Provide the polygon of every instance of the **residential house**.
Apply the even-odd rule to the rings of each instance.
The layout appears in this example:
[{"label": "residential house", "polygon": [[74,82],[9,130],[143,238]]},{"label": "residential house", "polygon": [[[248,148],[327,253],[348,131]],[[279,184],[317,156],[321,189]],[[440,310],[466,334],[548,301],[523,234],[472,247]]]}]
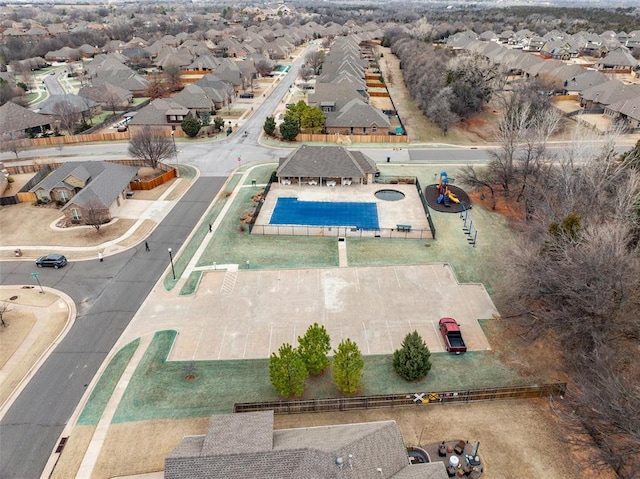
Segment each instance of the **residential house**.
[{"label": "residential house", "polygon": [[626,47],[620,47],[611,51],[603,58],[598,61],[595,66],[596,70],[605,71],[612,70],[616,72],[632,72],[640,63],[634,58]]},{"label": "residential house", "polygon": [[88,86],[81,87],[78,93],[78,96],[89,99],[99,104],[102,108],[102,110],[124,110],[132,103],[133,99],[132,93],[125,89],[115,85],[109,84],[102,84],[104,85]]},{"label": "residential house", "polygon": [[634,133],[640,131],[640,95],[628,100],[624,100],[610,105],[605,108],[604,114],[612,118],[614,124],[622,127],[629,132]]},{"label": "residential house", "polygon": [[570,95],[578,94],[585,90],[608,81],[610,80],[608,76],[600,72],[592,70],[583,70],[582,72],[575,76],[564,81],[564,89],[563,94]]},{"label": "residential house", "polygon": [[209,100],[213,102],[215,109],[218,110],[226,106],[231,100],[230,96],[233,96],[232,87],[229,83],[222,81],[216,74],[207,74],[195,82],[194,85],[201,87]]},{"label": "residential house", "polygon": [[389,135],[390,123],[389,119],[383,112],[357,98],[348,102],[338,110],[334,112],[325,112],[325,130],[328,134],[361,135]]},{"label": "residential house", "polygon": [[214,98],[210,98],[206,91],[200,86],[194,83],[186,86],[177,94],[171,100],[181,105],[198,115],[205,112],[211,113],[215,111],[216,109]]},{"label": "residential house", "polygon": [[580,106],[586,110],[595,111],[603,111],[608,106],[618,102],[636,97],[640,95],[640,85],[626,85],[618,80],[610,80],[582,91],[580,94]]},{"label": "residential house", "polygon": [[46,61],[67,62],[78,61],[82,56],[80,49],[68,47],[64,47],[58,50],[48,52],[45,56]]},{"label": "residential house", "polygon": [[137,113],[128,124],[129,129],[134,135],[136,131],[148,126],[161,127],[168,131],[175,130],[190,113],[189,109],[172,99],[166,99],[160,98],[153,101],[146,106],[137,111]]},{"label": "residential house", "polygon": [[447,479],[447,473],[443,462],[410,464],[402,434],[395,421],[386,421],[274,430],[273,410],[238,414],[220,414],[211,416],[206,434],[197,436],[185,436],[175,449],[165,458],[164,479],[203,479],[207,478],[244,479],[255,479],[269,477],[283,479],[331,479],[335,478],[354,479]]},{"label": "residential house", "polygon": [[359,93],[348,84],[333,85],[329,83],[316,83],[314,92],[308,96],[308,105],[319,107],[325,114],[334,112],[338,112],[341,108],[349,102],[355,99],[363,99]]},{"label": "residential house", "polygon": [[0,107],[0,131],[5,138],[20,138],[25,135],[36,135],[51,130],[52,119],[48,116],[42,115],[9,101]]},{"label": "residential house", "polygon": [[118,210],[126,199],[126,195],[130,188],[130,183],[137,174],[138,168],[109,162],[83,161],[85,162],[68,162],[64,163],[31,189],[39,200],[47,202],[57,202],[64,205],[62,211],[69,221],[78,224],[92,223],[96,221],[107,222],[117,215]]},{"label": "residential house", "polygon": [[51,95],[38,104],[40,114],[57,117],[68,111],[73,111],[78,114],[86,121],[102,112],[100,104],[88,98],[73,94]]}]

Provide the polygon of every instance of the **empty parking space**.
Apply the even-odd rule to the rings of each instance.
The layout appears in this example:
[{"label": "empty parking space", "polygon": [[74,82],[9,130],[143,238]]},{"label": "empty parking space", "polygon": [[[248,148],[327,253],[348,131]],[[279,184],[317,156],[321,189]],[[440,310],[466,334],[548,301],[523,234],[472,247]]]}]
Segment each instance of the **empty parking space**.
[{"label": "empty parking space", "polygon": [[489,345],[477,319],[489,318],[498,313],[483,286],[476,284],[458,284],[449,266],[445,264],[428,265],[276,270],[244,270],[235,272],[213,271],[205,274],[196,294],[190,297],[178,297],[171,295],[145,305],[139,316],[144,319],[133,323],[129,334],[136,337],[161,329],[176,329],[180,334],[170,354],[170,360],[265,358],[286,342],[294,344],[296,340],[314,321],[324,325],[331,336],[333,349],[342,339],[349,338],[357,342],[364,354],[389,354],[398,349],[407,333],[416,329],[433,352],[444,351],[444,345],[436,328],[440,317],[449,316],[458,319],[470,350],[486,350]]}]

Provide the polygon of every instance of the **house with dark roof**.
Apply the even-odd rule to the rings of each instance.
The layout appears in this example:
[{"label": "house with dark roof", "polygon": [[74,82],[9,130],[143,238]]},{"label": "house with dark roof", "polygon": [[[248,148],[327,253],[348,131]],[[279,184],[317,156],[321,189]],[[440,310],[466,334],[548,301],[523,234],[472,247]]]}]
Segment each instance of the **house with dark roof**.
[{"label": "house with dark roof", "polygon": [[121,110],[126,109],[133,100],[133,94],[127,90],[111,84],[104,84],[102,85],[81,87],[78,93],[78,96],[92,100],[101,106],[103,110],[111,110],[116,109]]},{"label": "house with dark roof", "polygon": [[175,130],[187,116],[191,114],[189,109],[173,99],[167,99],[159,98],[154,100],[146,106],[139,110],[127,126],[133,135],[138,130],[146,126],[159,127],[163,127],[167,130]]},{"label": "house with dark roof", "polygon": [[64,94],[55,94],[50,96],[38,104],[39,108],[39,113],[44,115],[59,116],[61,112],[74,111],[86,120],[100,114],[102,111],[100,104],[88,98],[73,94],[68,93]]},{"label": "house with dark roof", "polygon": [[52,121],[50,117],[36,113],[28,109],[9,101],[0,107],[0,132],[4,135],[17,137],[27,133],[35,135],[50,130]]},{"label": "house with dark roof", "polygon": [[101,222],[107,222],[117,215],[118,210],[126,199],[126,194],[130,189],[130,183],[136,176],[138,168],[109,162],[84,161],[86,162],[68,162],[63,164],[31,189],[38,199],[45,202],[56,202],[64,205],[62,211],[70,222],[78,224],[84,224],[88,221],[94,223],[97,214]]},{"label": "house with dark roof", "polygon": [[639,96],[608,105],[605,109],[604,114],[613,119],[613,124],[621,126],[628,132],[635,133],[640,130],[640,94]]},{"label": "house with dark roof", "polygon": [[584,90],[608,81],[610,80],[605,74],[592,70],[583,70],[580,74],[568,79],[564,80],[564,89],[563,94],[567,95],[578,94]]},{"label": "house with dark roof", "polygon": [[632,72],[640,63],[634,58],[626,47],[620,47],[611,51],[603,58],[598,61],[595,66],[596,69],[602,71],[613,70],[617,72]]},{"label": "house with dark roof", "polygon": [[325,131],[330,134],[361,135],[388,135],[390,127],[390,120],[383,112],[358,98],[355,98],[347,103],[336,112],[325,112]]},{"label": "house with dark roof", "polygon": [[318,146],[304,145],[280,160],[276,173],[279,182],[285,184],[295,183],[300,184],[306,183],[314,185],[321,185],[333,182],[334,185],[369,184],[373,183],[377,169],[375,162],[369,157],[358,151],[350,151],[340,146]]},{"label": "house with dark roof", "polygon": [[203,479],[207,478],[248,479],[276,478],[281,479],[444,479],[448,478],[444,463],[438,462],[415,464],[410,463],[401,432],[395,421],[388,421],[274,430],[273,410],[250,413],[211,415],[206,435],[185,436],[175,449],[165,458],[164,479]]}]

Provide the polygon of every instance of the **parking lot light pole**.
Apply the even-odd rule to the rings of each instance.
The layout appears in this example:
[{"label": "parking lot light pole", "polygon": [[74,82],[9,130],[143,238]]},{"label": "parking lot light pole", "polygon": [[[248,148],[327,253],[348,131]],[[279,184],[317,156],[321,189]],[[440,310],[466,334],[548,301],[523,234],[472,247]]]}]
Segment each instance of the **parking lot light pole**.
[{"label": "parking lot light pole", "polygon": [[170,257],[170,261],[171,265],[173,278],[174,280],[176,279],[174,265],[172,255],[172,248],[168,248],[168,252]]}]

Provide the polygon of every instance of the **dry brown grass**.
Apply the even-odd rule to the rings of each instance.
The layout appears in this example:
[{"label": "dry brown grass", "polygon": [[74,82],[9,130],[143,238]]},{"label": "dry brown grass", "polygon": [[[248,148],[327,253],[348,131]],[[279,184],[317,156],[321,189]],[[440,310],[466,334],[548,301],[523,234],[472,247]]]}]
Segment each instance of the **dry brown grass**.
[{"label": "dry brown grass", "polygon": [[[68,310],[59,310],[56,306],[52,311],[48,308],[59,300],[59,296],[49,292],[40,295],[39,289],[2,288],[0,293],[1,301],[10,305],[9,311],[4,314],[3,318],[8,325],[4,327],[0,326],[0,364],[4,377],[0,385],[0,404],[4,403],[10,395],[64,328],[68,318]],[[29,340],[28,348],[23,349],[22,354],[13,363],[8,362],[25,341]],[[8,300],[12,296],[17,296],[16,300]],[[35,334],[30,339],[29,334]]]},{"label": "dry brown grass", "polygon": [[[17,310],[13,305],[10,311],[6,312],[3,316],[6,326],[0,326],[0,336],[2,343],[2,348],[0,348],[0,368],[4,367],[13,354],[23,342],[33,327],[36,321],[34,313]],[[8,382],[8,377],[0,386],[0,397],[2,397],[2,393],[5,387],[5,382]]]},{"label": "dry brown grass", "polygon": [[[164,469],[164,458],[180,441],[184,435],[196,435],[205,433],[208,423],[208,418],[195,418],[197,419],[143,421],[120,424],[112,424],[109,429],[106,440],[100,454],[91,479],[105,479],[113,477],[161,471]],[[69,475],[65,477],[74,477]]]},{"label": "dry brown grass", "polygon": [[574,463],[567,461],[567,445],[561,440],[563,424],[551,413],[545,400],[524,400],[516,401],[491,402],[462,405],[440,405],[409,408],[282,416],[276,416],[276,428],[281,428],[385,420],[395,420],[401,428],[406,445],[430,444],[463,439],[471,442],[480,441],[480,454],[486,468],[483,477],[490,478],[518,477],[524,479],[563,479],[569,477],[582,477],[580,470]]},{"label": "dry brown grass", "polygon": [[[103,225],[98,233],[92,226],[85,226],[69,228],[62,230],[53,230],[50,226],[63,216],[59,209],[52,206],[35,206],[30,203],[20,203],[16,205],[0,207],[0,222],[2,226],[2,235],[0,235],[0,245],[21,247],[26,256],[29,246],[94,246],[117,238],[126,232],[136,221],[128,219],[120,219],[109,224]],[[12,252],[8,251],[3,256],[12,256]]]},{"label": "dry brown grass", "polygon": [[53,479],[64,479],[76,477],[78,471],[96,428],[95,426],[75,426],[71,434],[68,439],[50,478]]},{"label": "dry brown grass", "polygon": [[[382,420],[394,420],[400,425],[406,445],[428,444],[463,439],[471,442],[480,441],[480,453],[486,468],[485,478],[516,477],[526,479],[560,479],[568,477],[584,477],[576,462],[568,460],[568,445],[561,439],[564,426],[550,411],[546,400],[524,400],[455,405],[418,406],[414,408],[403,408],[281,416],[276,416],[275,425],[277,429],[363,422]],[[164,458],[179,442],[184,435],[197,435],[206,433],[208,418],[194,419],[145,421],[111,425],[92,477],[96,479],[161,471],[164,466]],[[56,468],[53,478],[74,477],[80,462],[76,456],[83,454],[90,439],[85,427],[75,428]]]}]

